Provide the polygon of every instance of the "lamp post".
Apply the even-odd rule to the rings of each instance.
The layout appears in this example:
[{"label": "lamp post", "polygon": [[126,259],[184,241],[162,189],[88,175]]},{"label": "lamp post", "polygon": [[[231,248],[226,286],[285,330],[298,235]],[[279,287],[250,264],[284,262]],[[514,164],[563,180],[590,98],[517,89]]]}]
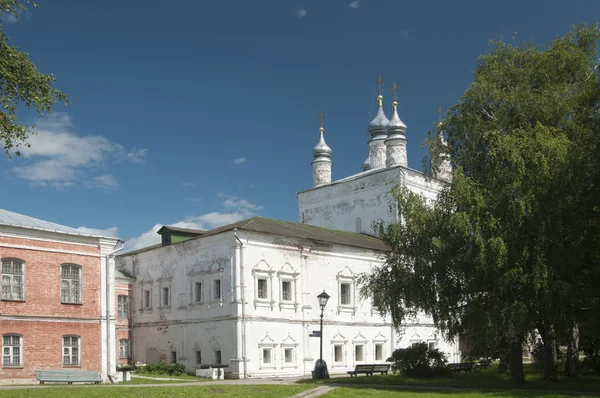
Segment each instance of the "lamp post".
[{"label": "lamp post", "polygon": [[317,296],[319,304],[321,308],[320,323],[320,357],[315,366],[315,378],[322,379],[329,378],[326,362],[323,359],[323,321],[324,309],[330,297],[324,290],[322,293]]}]

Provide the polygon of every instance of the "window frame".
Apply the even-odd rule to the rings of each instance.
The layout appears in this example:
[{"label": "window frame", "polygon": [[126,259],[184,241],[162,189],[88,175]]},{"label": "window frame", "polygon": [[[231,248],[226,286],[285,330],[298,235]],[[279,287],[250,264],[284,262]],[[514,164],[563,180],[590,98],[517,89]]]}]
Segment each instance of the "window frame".
[{"label": "window frame", "polygon": [[[216,278],[211,278],[211,302],[218,303],[218,302],[222,303],[223,301],[223,280],[221,276],[220,276]],[[220,288],[216,289],[216,285],[218,283],[219,287]],[[218,292],[219,293],[218,298],[216,294],[216,293]]]},{"label": "window frame", "polygon": [[[297,283],[299,274],[289,261],[286,261],[282,268],[277,272],[279,293],[279,306],[280,310],[285,309],[292,309],[297,311],[299,306]],[[289,283],[289,299],[284,299],[283,293],[284,289],[284,283]]]},{"label": "window frame", "polygon": [[[130,350],[131,344],[129,339],[119,339],[119,358],[122,359],[129,359],[130,357]],[[125,350],[123,350],[124,346],[126,348],[126,352],[122,352]],[[124,341],[127,344],[123,345]]]},{"label": "window frame", "polygon": [[[1,344],[2,352],[2,357],[1,368],[23,368],[23,335],[16,333],[6,333],[1,336],[2,338]],[[11,344],[5,344],[5,338],[13,339],[14,337],[18,338],[18,344],[16,345],[11,342]],[[19,352],[18,357],[18,363],[14,363],[13,359],[15,358],[14,351],[17,347]],[[8,353],[9,363],[5,365],[5,351],[8,347]]]},{"label": "window frame", "polygon": [[[140,312],[148,311],[152,311],[152,302],[153,284],[150,282],[144,282],[140,284]],[[148,298],[148,300],[145,299]]]},{"label": "window frame", "polygon": [[[384,343],[381,343],[378,342],[374,343],[374,361],[384,361]],[[377,358],[377,349],[380,348],[381,358]]]},{"label": "window frame", "polygon": [[[357,309],[356,280],[357,279],[356,275],[352,273],[348,267],[337,274],[337,292],[338,296],[337,300],[338,308],[338,313],[350,313],[355,314]],[[344,284],[349,284],[350,296],[350,304],[343,304],[341,291]]]},{"label": "window frame", "polygon": [[[274,272],[270,266],[266,263],[267,262],[263,260],[252,269],[252,274],[254,278],[254,304],[255,308],[260,307],[265,307],[269,308],[273,311],[275,302],[273,299],[274,295],[273,288],[273,280]],[[261,279],[266,280],[266,289],[267,297],[263,298],[259,297],[259,291],[258,284]]]},{"label": "window frame", "polygon": [[[60,265],[60,304],[77,305],[83,305],[83,268],[81,265],[72,263],[64,263]],[[78,270],[78,278],[66,277],[63,274],[63,268],[67,267],[71,268],[69,269],[71,274],[74,267]],[[73,285],[73,281],[78,281],[77,291],[79,300],[77,301],[74,299],[73,294],[74,290]],[[63,284],[66,282],[69,285],[68,290],[68,300],[65,300],[63,294],[64,288]]]},{"label": "window frame", "polygon": [[[8,257],[0,259],[0,301],[26,301],[26,265],[25,261],[18,258]],[[13,267],[15,266],[14,262],[19,262],[20,264],[21,271],[19,274],[12,272],[4,272],[4,266],[10,260],[10,266]],[[21,297],[14,297],[14,288],[19,285],[14,283],[14,279],[19,276],[21,280],[20,284],[21,292]],[[5,283],[4,281],[6,275],[11,280],[8,284],[9,287],[10,297],[4,297],[4,291]]]},{"label": "window frame", "polygon": [[[73,335],[69,334],[70,335],[62,335],[62,367],[81,367],[81,336],[77,335]],[[65,345],[65,338],[76,339],[77,343],[76,345],[68,344],[70,345]],[[73,355],[73,348],[77,348],[77,363],[72,363]],[[68,355],[69,359],[69,363],[65,363],[65,349],[68,349],[69,353]]]},{"label": "window frame", "polygon": [[201,365],[202,363],[202,351],[200,350],[195,350],[195,365]]},{"label": "window frame", "polygon": [[[256,278],[257,285],[256,288],[256,299],[259,300],[265,300],[265,301],[269,300],[270,293],[269,290],[269,278],[260,276]],[[261,296],[261,282],[264,282],[264,296]]]},{"label": "window frame", "polygon": [[[130,318],[130,314],[129,295],[118,295],[117,298],[117,319],[123,320],[128,319]],[[120,302],[123,301],[120,299],[124,299],[124,303]],[[125,314],[125,316],[122,315]]]},{"label": "window frame", "polygon": [[214,350],[215,363],[213,364],[217,365],[221,365],[222,363],[222,350],[218,349],[220,350]]},{"label": "window frame", "polygon": [[[160,307],[158,308],[170,308],[171,306],[171,285],[164,285],[164,284],[160,286],[160,292],[159,290],[160,298]],[[166,298],[166,302],[165,304],[165,300]]]},{"label": "window frame", "polygon": [[[193,290],[193,297],[192,304],[196,304],[199,305],[204,303],[204,293],[205,289],[204,282],[203,280],[196,280],[192,282]],[[200,295],[198,295],[198,286],[200,286]]]}]

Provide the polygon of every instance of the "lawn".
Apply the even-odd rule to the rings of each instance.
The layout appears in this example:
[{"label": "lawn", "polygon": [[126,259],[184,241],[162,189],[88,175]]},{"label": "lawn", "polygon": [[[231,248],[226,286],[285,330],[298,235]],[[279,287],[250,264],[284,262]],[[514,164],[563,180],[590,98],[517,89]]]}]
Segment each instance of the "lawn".
[{"label": "lawn", "polygon": [[[571,398],[576,395],[556,393],[548,393],[539,391],[523,390],[493,391],[495,392],[468,391],[464,392],[450,391],[440,391],[436,392],[426,391],[412,391],[387,389],[357,388],[346,388],[338,388],[322,396],[323,398],[348,397],[355,397],[366,398],[370,397],[385,398],[389,397],[400,398],[462,398],[471,398],[482,397],[489,398],[500,397],[504,398],[513,397],[551,397],[556,398],[569,397]],[[578,395],[582,397],[587,395]]]},{"label": "lawn", "polygon": [[325,382],[338,384],[361,385],[369,384],[386,385],[429,386],[454,387],[459,388],[506,389],[530,389],[564,391],[575,391],[600,392],[600,375],[586,375],[573,379],[561,377],[558,382],[550,382],[543,380],[543,372],[527,364],[525,368],[527,382],[522,386],[515,386],[509,382],[507,373],[499,373],[495,367],[479,372],[455,374],[449,377],[439,378],[413,378],[390,374],[386,376],[382,375],[368,377],[366,376],[333,378]]},{"label": "lawn", "polygon": [[42,397],[47,398],[58,397],[62,398],[81,397],[89,398],[96,397],[142,397],[146,398],[157,397],[217,396],[225,398],[229,397],[260,398],[290,397],[313,387],[306,385],[221,385],[170,387],[166,386],[156,387],[129,387],[91,386],[69,386],[38,388],[12,389],[0,389],[0,397],[12,398],[31,397]]}]

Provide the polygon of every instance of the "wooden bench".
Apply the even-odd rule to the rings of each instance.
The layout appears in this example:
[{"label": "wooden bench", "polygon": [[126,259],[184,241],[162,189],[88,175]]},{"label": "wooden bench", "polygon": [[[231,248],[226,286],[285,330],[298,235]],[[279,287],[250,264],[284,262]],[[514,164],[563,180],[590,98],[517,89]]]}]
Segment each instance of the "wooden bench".
[{"label": "wooden bench", "polygon": [[75,382],[88,383],[92,382],[98,384],[102,381],[97,372],[85,371],[56,370],[36,370],[36,378],[42,385],[45,382],[64,382],[71,384]]},{"label": "wooden bench", "polygon": [[366,374],[367,376],[371,376],[375,373],[379,373],[387,375],[391,364],[359,364],[361,365],[356,365],[354,370],[346,372],[352,377],[357,377],[358,374]]},{"label": "wooden bench", "polygon": [[451,370],[456,373],[460,373],[462,371],[468,372],[472,372],[474,363],[472,362],[466,362],[462,363],[452,363],[447,365],[447,368]]}]

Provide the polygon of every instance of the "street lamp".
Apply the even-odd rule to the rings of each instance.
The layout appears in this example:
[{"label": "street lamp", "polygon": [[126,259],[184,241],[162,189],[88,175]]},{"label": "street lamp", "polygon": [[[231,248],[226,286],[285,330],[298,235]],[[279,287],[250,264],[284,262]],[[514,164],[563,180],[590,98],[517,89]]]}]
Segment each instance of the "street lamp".
[{"label": "street lamp", "polygon": [[314,376],[318,379],[325,379],[329,378],[329,376],[326,363],[323,359],[323,319],[324,309],[330,297],[324,290],[322,293],[317,296],[319,304],[321,308],[320,323],[320,357],[315,366]]}]

